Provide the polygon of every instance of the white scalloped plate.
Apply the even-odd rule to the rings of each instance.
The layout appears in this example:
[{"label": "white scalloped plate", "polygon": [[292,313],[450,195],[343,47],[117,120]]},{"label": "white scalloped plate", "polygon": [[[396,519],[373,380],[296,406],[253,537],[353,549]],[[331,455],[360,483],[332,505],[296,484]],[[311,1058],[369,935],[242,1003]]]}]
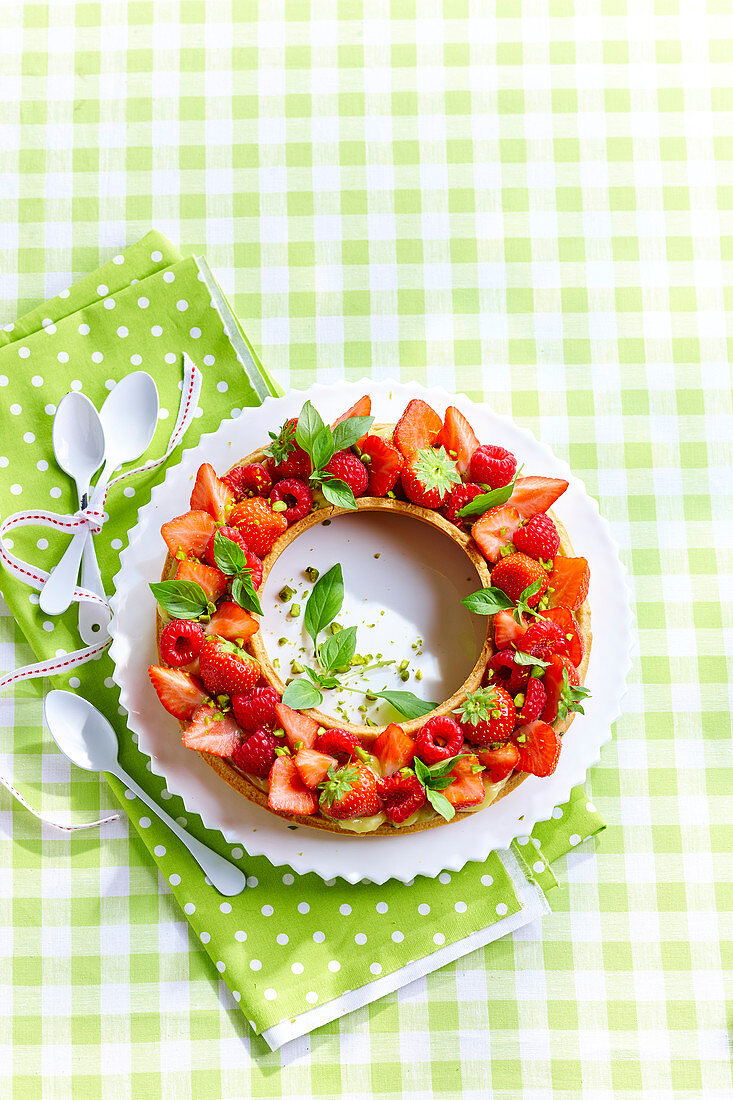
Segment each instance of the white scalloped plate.
[{"label": "white scalloped plate", "polygon": [[[359,382],[312,386],[308,391],[294,391],[281,398],[267,398],[260,408],[245,409],[238,418],[223,421],[215,432],[202,436],[198,446],[183,453],[180,463],[169,469],[163,483],[154,489],[149,503],[141,508],[114,582],[111,656],[130,730],[137,734],[139,749],[150,757],[152,770],[166,779],[168,791],[180,795],[189,811],[198,813],[206,827],[220,830],[229,843],[242,845],[249,854],[266,856],[275,866],[287,865],[300,874],[314,872],[323,878],[382,883],[391,878],[406,882],[418,875],[433,877],[443,870],[460,870],[468,861],[484,861],[492,850],[507,848],[513,838],[530,832],[535,823],[550,818],[553,808],[567,800],[573,786],[582,783],[610,736],[612,723],[618,718],[630,660],[632,628],[624,570],[607,524],[579,479],[528,431],[483,406],[439,388],[364,379]],[[154,635],[154,602],[147,583],[159,579],[166,550],[159,535],[161,523],[187,510],[193,478],[202,460],[222,471],[259,446],[310,398],[328,422],[366,392],[371,393],[375,417],[384,423],[396,420],[410,398],[421,396],[441,413],[449,403],[463,411],[481,439],[502,444],[515,453],[528,472],[566,478],[571,484],[554,509],[566,525],[577,553],[588,558],[591,568],[590,604],[592,613],[593,642],[586,682],[592,693],[583,716],[578,717],[564,737],[558,768],[550,778],[528,777],[515,791],[486,809],[442,828],[395,837],[344,837],[321,830],[289,829],[286,822],[242,798],[210,769],[198,755],[182,747],[178,723],[163,711],[147,677],[147,666],[157,660]]]}]

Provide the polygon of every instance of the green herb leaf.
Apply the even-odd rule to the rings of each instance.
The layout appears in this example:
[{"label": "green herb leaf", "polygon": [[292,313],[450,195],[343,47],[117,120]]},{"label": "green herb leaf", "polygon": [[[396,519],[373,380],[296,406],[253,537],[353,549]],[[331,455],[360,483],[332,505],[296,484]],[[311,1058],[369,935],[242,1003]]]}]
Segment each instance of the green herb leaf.
[{"label": "green herb leaf", "polygon": [[428,713],[436,708],[438,704],[434,702],[428,702],[420,699],[408,691],[386,690],[379,692],[370,691],[370,693],[384,699],[403,715],[407,719],[416,718]]},{"label": "green herb leaf", "polygon": [[486,615],[492,615],[501,610],[511,609],[515,606],[513,600],[500,589],[496,587],[490,587],[481,589],[464,597],[461,601],[469,610],[477,614]]},{"label": "green herb leaf", "polygon": [[314,440],[323,429],[324,425],[322,418],[310,401],[306,401],[299,414],[295,436],[297,444],[312,457],[312,449]]},{"label": "green herb leaf", "polygon": [[195,619],[206,612],[209,603],[206,591],[196,582],[184,580],[167,580],[149,584],[150,589],[161,608],[176,619]]},{"label": "green herb leaf", "polygon": [[355,652],[357,627],[352,626],[326,638],[319,647],[318,656],[321,663],[326,670],[332,670],[348,665]]},{"label": "green herb leaf", "polygon": [[426,788],[426,797],[435,810],[447,821],[451,821],[455,815],[455,809],[445,796],[439,792],[430,788]]},{"label": "green herb leaf", "polygon": [[507,502],[513,493],[516,481],[516,476],[509,484],[479,495],[458,511],[457,515],[462,518],[481,515],[491,508],[496,507]]},{"label": "green herb leaf", "polygon": [[321,490],[325,498],[333,505],[347,509],[356,510],[356,503],[352,489],[342,480],[335,478],[324,481],[321,485]]},{"label": "green herb leaf", "polygon": [[287,685],[282,698],[283,703],[295,710],[301,710],[320,705],[323,701],[323,695],[313,683],[303,677],[292,681]]},{"label": "green herb leaf", "polygon": [[543,668],[547,668],[550,661],[546,661],[520,650],[516,650],[513,655],[515,664],[523,666],[537,666]]},{"label": "green herb leaf", "polygon": [[363,435],[368,432],[374,420],[373,416],[352,417],[337,424],[332,431],[336,451],[350,449]]},{"label": "green herb leaf", "polygon": [[311,448],[309,452],[313,466],[313,472],[322,471],[333,456],[335,452],[335,447],[333,435],[329,426],[324,426],[317,434],[312,441]]},{"label": "green herb leaf", "polygon": [[217,567],[228,576],[239,574],[247,565],[247,556],[241,546],[217,531],[214,538],[214,559]]},{"label": "green herb leaf", "polygon": [[540,590],[541,586],[541,580],[536,580],[524,589],[520,594],[517,601],[518,604],[526,604],[528,600]]},{"label": "green herb leaf", "polygon": [[318,634],[334,620],[341,608],[344,596],[344,589],[341,565],[337,563],[318,579],[312,590],[307,603],[304,616],[304,625],[315,646]]},{"label": "green herb leaf", "polygon": [[251,572],[244,568],[233,581],[231,587],[231,591],[232,597],[240,606],[246,610],[262,615],[263,611],[258,595],[254,587],[251,577]]}]

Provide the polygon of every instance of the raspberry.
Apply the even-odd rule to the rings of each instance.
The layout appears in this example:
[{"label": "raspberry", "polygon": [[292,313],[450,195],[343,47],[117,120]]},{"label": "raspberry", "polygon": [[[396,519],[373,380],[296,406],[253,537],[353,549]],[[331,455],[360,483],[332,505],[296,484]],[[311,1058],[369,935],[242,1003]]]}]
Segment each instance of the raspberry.
[{"label": "raspberry", "polygon": [[517,716],[517,723],[522,724],[538,719],[544,710],[547,700],[546,692],[541,680],[532,676],[528,681],[525,696],[525,700],[521,710]]},{"label": "raspberry", "polygon": [[517,694],[525,690],[529,681],[531,673],[531,667],[518,665],[512,671],[507,685],[507,690],[512,697]]},{"label": "raspberry", "polygon": [[489,485],[492,490],[508,484],[516,473],[517,465],[515,456],[505,448],[495,445],[482,445],[473,454],[469,466],[471,481]]},{"label": "raspberry", "polygon": [[216,567],[216,563],[214,555],[214,548],[215,538],[217,533],[235,543],[245,551],[247,550],[247,545],[241,532],[238,528],[231,526],[223,526],[214,531],[207,543],[204,555],[206,561],[212,566]]},{"label": "raspberry", "polygon": [[415,753],[426,765],[431,765],[456,755],[460,752],[463,742],[463,734],[460,727],[456,721],[448,716],[438,716],[429,720],[418,732],[415,739]]},{"label": "raspberry", "polygon": [[555,653],[566,654],[568,650],[566,638],[561,630],[553,620],[536,619],[528,628],[518,643],[517,648],[535,657],[546,660]]},{"label": "raspberry", "polygon": [[533,558],[546,560],[554,558],[559,549],[560,541],[556,526],[550,517],[543,513],[538,513],[524,527],[520,527],[514,534],[513,541],[515,548]]},{"label": "raspberry", "polygon": [[281,513],[286,519],[289,526],[301,519],[312,510],[313,502],[313,496],[307,484],[302,480],[295,478],[288,478],[279,481],[271,491],[269,497],[271,503],[281,502],[287,505],[286,509]]},{"label": "raspberry", "polygon": [[356,735],[345,729],[324,729],[317,739],[314,747],[320,752],[334,756],[343,763],[345,758],[356,756],[362,759],[365,753]]},{"label": "raspberry", "polygon": [[487,669],[483,681],[484,685],[491,684],[496,684],[506,689],[512,697],[525,689],[530,676],[531,666],[517,665],[514,660],[513,651],[507,648],[494,654],[488,663]]},{"label": "raspberry", "polygon": [[458,517],[457,513],[463,507],[485,491],[480,485],[469,483],[456,486],[451,492],[445,505],[444,510],[445,517],[452,523],[461,529],[466,530],[466,524],[471,525],[477,517]]},{"label": "raspberry", "polygon": [[263,463],[251,463],[244,466],[238,466],[229,471],[221,480],[228,484],[238,497],[250,496],[264,496],[268,494],[272,486],[272,480],[268,471]]},{"label": "raspberry", "polygon": [[165,662],[170,666],[176,668],[190,663],[197,657],[205,639],[204,631],[200,624],[191,620],[171,620],[162,631],[160,642],[160,651]]},{"label": "raspberry", "polygon": [[270,726],[277,721],[275,709],[276,704],[280,702],[280,696],[272,686],[254,687],[247,693],[243,695],[236,695],[232,697],[232,705],[237,723],[245,732],[252,732],[263,727]]},{"label": "raspberry", "polygon": [[348,451],[337,451],[326,466],[325,470],[336,478],[345,482],[351,489],[355,497],[363,495],[367,489],[368,481],[368,473],[365,465],[354,455]]},{"label": "raspberry", "polygon": [[404,775],[396,774],[378,781],[377,790],[384,803],[383,808],[388,818],[397,823],[402,823],[425,804],[426,800],[425,789],[415,775]]},{"label": "raspberry", "polygon": [[266,728],[260,728],[254,732],[234,749],[231,759],[241,769],[261,778],[267,778],[271,768],[276,758],[275,750],[278,743],[272,731]]}]

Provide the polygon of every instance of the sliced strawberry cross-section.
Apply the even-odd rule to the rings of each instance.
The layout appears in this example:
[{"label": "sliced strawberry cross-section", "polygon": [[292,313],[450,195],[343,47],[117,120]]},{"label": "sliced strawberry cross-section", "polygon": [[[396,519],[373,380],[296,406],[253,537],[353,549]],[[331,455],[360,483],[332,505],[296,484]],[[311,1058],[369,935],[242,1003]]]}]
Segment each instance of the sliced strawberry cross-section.
[{"label": "sliced strawberry cross-section", "polygon": [[215,530],[215,521],[207,510],[190,511],[163,524],[161,528],[161,534],[170,552],[174,556],[181,554],[198,558],[203,558],[206,547]]},{"label": "sliced strawberry cross-section", "polygon": [[517,728],[514,740],[519,751],[518,770],[542,777],[548,776],[554,772],[560,755],[561,739],[555,730],[545,721],[535,720]]},{"label": "sliced strawberry cross-section", "polygon": [[337,766],[336,758],[315,749],[303,748],[298,750],[293,759],[301,779],[308,788],[313,789],[326,780],[330,768]]},{"label": "sliced strawberry cross-section", "polygon": [[509,503],[515,507],[524,520],[530,520],[534,515],[544,512],[566,491],[569,483],[563,479],[556,479],[538,476],[530,476],[517,478]]},{"label": "sliced strawberry cross-section", "polygon": [[275,707],[278,721],[284,730],[289,747],[295,751],[301,747],[312,748],[317,738],[319,727],[317,722],[307,715],[292,709],[280,701]]},{"label": "sliced strawberry cross-section", "polygon": [[188,748],[219,757],[230,757],[242,741],[241,731],[231,714],[223,712],[212,706],[205,705],[199,707],[194,713],[191,723],[182,734],[182,742]]},{"label": "sliced strawberry cross-section", "polygon": [[414,451],[431,447],[435,442],[443,426],[441,419],[435,411],[425,402],[420,399],[412,399],[394,428],[393,441],[404,457],[409,457]]},{"label": "sliced strawberry cross-section", "polygon": [[397,448],[377,435],[373,434],[367,434],[360,440],[358,445],[362,456],[362,460],[367,468],[369,477],[367,491],[370,496],[384,496],[394,488],[400,474],[404,460]]},{"label": "sliced strawberry cross-section", "polygon": [[312,815],[318,810],[318,798],[315,792],[304,784],[292,757],[281,755],[276,758],[269,775],[268,807],[275,812],[293,815]]},{"label": "sliced strawberry cross-section", "polygon": [[587,560],[581,557],[577,558],[558,556],[554,559],[552,571],[549,578],[549,586],[552,590],[550,602],[553,607],[566,606],[572,611],[577,611],[587,598],[590,579],[590,571]]},{"label": "sliced strawberry cross-section", "polygon": [[485,798],[485,788],[482,773],[483,769],[475,755],[468,754],[457,761],[454,767],[449,774],[453,777],[453,782],[441,792],[456,810],[479,803]]},{"label": "sliced strawberry cross-section", "polygon": [[219,478],[210,463],[205,463],[199,468],[191,496],[190,509],[207,511],[216,520],[222,522],[226,519],[226,514],[234,501],[234,494],[230,486]]},{"label": "sliced strawberry cross-section", "polygon": [[206,635],[214,635],[243,644],[249,640],[260,629],[259,624],[252,614],[236,603],[229,601],[223,601],[204,628]]},{"label": "sliced strawberry cross-section", "polygon": [[227,584],[227,577],[218,569],[193,560],[179,561],[174,579],[192,581],[200,585],[211,602],[215,603],[222,596]]},{"label": "sliced strawberry cross-section", "polygon": [[173,716],[181,720],[190,719],[197,708],[209,700],[202,682],[183,670],[151,665],[148,669],[149,678],[164,708]]},{"label": "sliced strawberry cross-section", "polygon": [[479,441],[467,419],[455,406],[449,406],[446,410],[445,416],[441,430],[436,440],[436,444],[444,446],[449,456],[455,460],[459,473],[463,476],[469,469],[471,457],[479,446]]},{"label": "sliced strawberry cross-section", "polygon": [[411,766],[415,752],[415,741],[403,731],[399,725],[391,722],[373,743],[372,751],[379,760],[383,776],[390,777],[402,768]]},{"label": "sliced strawberry cross-section", "polygon": [[505,504],[488,509],[471,527],[471,534],[487,561],[494,563],[499,561],[503,549],[512,543],[512,539],[520,524],[521,518],[516,508],[509,504]]},{"label": "sliced strawberry cross-section", "polygon": [[334,421],[332,427],[336,427],[339,424],[348,419],[360,417],[368,417],[371,413],[371,399],[369,395],[364,395],[357,400],[349,409]]}]

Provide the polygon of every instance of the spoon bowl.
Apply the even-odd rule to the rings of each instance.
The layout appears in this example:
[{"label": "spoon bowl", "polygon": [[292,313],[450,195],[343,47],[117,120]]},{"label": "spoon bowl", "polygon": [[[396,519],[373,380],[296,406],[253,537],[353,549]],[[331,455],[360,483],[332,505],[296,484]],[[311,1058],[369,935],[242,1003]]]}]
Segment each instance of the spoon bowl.
[{"label": "spoon bowl", "polygon": [[88,486],[90,478],[103,462],[105,455],[105,434],[100,416],[92,402],[83,393],[72,391],[65,395],[59,403],[53,420],[52,439],[55,458],[59,466],[80,485]]},{"label": "spoon bowl", "polygon": [[157,427],[159,407],[159,398],[155,381],[146,371],[136,371],[122,378],[113,388],[104,402],[100,414],[105,436],[107,460],[110,464],[110,471],[124,463],[136,459],[147,450]]}]

